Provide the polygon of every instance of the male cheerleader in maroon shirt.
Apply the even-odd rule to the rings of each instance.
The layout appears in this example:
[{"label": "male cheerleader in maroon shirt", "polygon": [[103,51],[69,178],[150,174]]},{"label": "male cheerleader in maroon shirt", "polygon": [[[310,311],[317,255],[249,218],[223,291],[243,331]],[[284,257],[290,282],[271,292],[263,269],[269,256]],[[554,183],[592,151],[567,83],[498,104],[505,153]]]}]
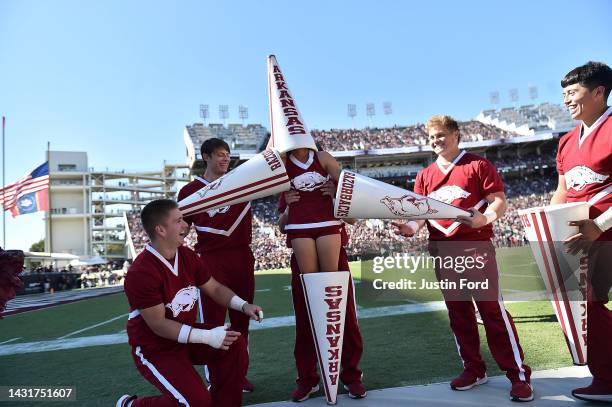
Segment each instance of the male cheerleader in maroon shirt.
[{"label": "male cheerleader in maroon shirt", "polygon": [[570,225],[579,226],[579,233],[567,239],[568,250],[574,253],[582,251],[587,253],[589,268],[589,287],[587,301],[587,363],[593,378],[589,386],[572,390],[572,396],[583,400],[612,402],[612,343],[609,336],[612,331],[612,312],[605,306],[612,283],[612,190],[612,108],[606,103],[612,88],[612,70],[606,63],[590,62],[571,71],[561,80],[564,102],[573,118],[582,122],[560,139],[557,154],[558,185],[550,204],[573,202],[588,202],[590,206],[589,219],[572,221]]},{"label": "male cheerleader in maroon shirt", "polygon": [[[212,275],[216,280],[233,290],[237,294],[249,302],[254,300],[255,285],[254,276],[254,257],[250,246],[252,238],[252,214],[250,201],[207,211],[185,217],[185,221],[194,227],[197,233],[197,242],[194,249],[208,265]],[[216,137],[205,140],[201,147],[201,155],[206,164],[206,170],[202,177],[197,176],[180,190],[178,197],[179,201],[203,188],[228,172],[230,161],[230,148],[226,142]],[[241,333],[248,346],[249,318],[242,313],[218,304],[204,296],[203,322],[222,326],[228,312],[232,328]],[[245,377],[243,389],[246,393],[254,391],[254,385]]]},{"label": "male cheerleader in maroon shirt", "polygon": [[[488,289],[472,292],[464,290],[443,290],[451,326],[465,370],[449,384],[453,390],[467,390],[487,382],[486,367],[480,352],[480,343],[473,298],[484,323],[489,348],[500,369],[504,370],[511,383],[510,397],[514,401],[533,401],[533,390],[530,384],[530,367],[524,364],[524,357],[512,318],[505,308],[498,279],[498,270],[495,258],[495,249],[491,241],[493,230],[491,223],[503,215],[507,206],[502,181],[492,163],[480,156],[459,150],[460,133],[458,123],[449,116],[433,116],[426,124],[430,145],[437,157],[435,162],[417,174],[414,192],[472,211],[473,217],[461,217],[456,220],[429,220],[427,224],[429,235],[429,253],[435,258],[445,258],[472,257],[479,264],[460,274],[453,269],[436,263],[436,276],[441,282],[445,278],[460,284],[460,276],[488,283]],[[422,220],[405,223],[392,222],[403,236],[413,236],[426,222]]]},{"label": "male cheerleader in maroon shirt", "polygon": [[[194,252],[183,245],[188,229],[176,202],[169,200],[155,200],[146,205],[141,214],[142,224],[151,241],[137,257],[127,273],[124,289],[130,306],[127,332],[133,358],[140,373],[163,393],[158,396],[140,397],[125,395],[118,400],[117,407],[175,406],[179,405],[236,407],[242,404],[242,387],[247,364],[246,344],[240,333],[222,325],[196,324],[198,295],[199,290],[218,303],[260,321],[263,316],[261,307],[249,303],[211,277],[208,265]],[[194,368],[193,364],[208,364],[213,383],[210,394],[201,377]]]}]

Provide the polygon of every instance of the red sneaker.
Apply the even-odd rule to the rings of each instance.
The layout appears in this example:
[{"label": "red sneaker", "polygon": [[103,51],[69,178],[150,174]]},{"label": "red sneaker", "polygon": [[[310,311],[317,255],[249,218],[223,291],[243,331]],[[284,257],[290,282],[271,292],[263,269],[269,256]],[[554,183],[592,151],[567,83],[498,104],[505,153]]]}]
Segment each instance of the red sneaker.
[{"label": "red sneaker", "polygon": [[524,381],[518,381],[513,383],[512,382],[512,387],[510,393],[510,397],[512,401],[522,402],[526,402],[534,400],[534,394],[532,386],[528,383]]},{"label": "red sneaker", "polygon": [[312,387],[308,386],[300,385],[294,390],[291,397],[293,402],[301,402],[306,400],[313,394],[320,390],[318,384]]},{"label": "red sneaker", "polygon": [[347,385],[344,385],[344,388],[349,392],[348,395],[350,398],[357,399],[364,398],[367,396],[367,392],[362,382],[361,381],[357,381]]},{"label": "red sneaker", "polygon": [[483,384],[487,382],[488,380],[486,373],[481,377],[479,377],[470,371],[464,370],[460,375],[451,381],[450,386],[453,390],[462,391],[469,390],[475,386]]},{"label": "red sneaker", "polygon": [[581,400],[589,401],[612,402],[612,385],[603,383],[594,380],[589,386],[572,390],[572,396]]},{"label": "red sneaker", "polygon": [[255,389],[255,387],[246,377],[243,386],[243,393],[252,393]]}]

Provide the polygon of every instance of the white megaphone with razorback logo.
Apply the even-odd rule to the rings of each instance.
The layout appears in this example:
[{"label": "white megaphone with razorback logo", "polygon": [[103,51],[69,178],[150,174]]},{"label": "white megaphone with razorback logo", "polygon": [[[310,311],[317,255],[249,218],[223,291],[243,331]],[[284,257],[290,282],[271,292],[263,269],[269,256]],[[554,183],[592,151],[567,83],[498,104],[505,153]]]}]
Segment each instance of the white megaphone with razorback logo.
[{"label": "white megaphone with razorback logo", "polygon": [[588,256],[582,255],[574,255],[565,252],[564,240],[578,232],[578,226],[568,226],[568,221],[575,220],[589,219],[589,204],[585,202],[578,202],[532,208],[518,211],[522,223],[525,229],[525,235],[530,244],[537,265],[547,290],[547,295],[551,296],[552,305],[565,337],[574,365],[585,365],[587,360],[587,306]]},{"label": "white megaphone with razorback logo", "polygon": [[352,172],[344,170],[340,176],[336,194],[334,207],[335,217],[340,218],[375,219],[453,219],[459,216],[471,216],[470,212],[452,205],[425,196]]},{"label": "white megaphone with razorback logo", "polygon": [[191,215],[221,207],[249,201],[287,191],[290,189],[290,183],[282,160],[278,152],[272,149],[267,149],[253,157],[244,163],[203,188],[188,196],[179,202],[179,208],[184,215]]},{"label": "white megaphone with razorback logo", "polygon": [[300,275],[316,350],[325,389],[327,404],[336,404],[342,353],[343,339],[350,272],[346,271],[336,272],[317,272]]},{"label": "white megaphone with razorback logo", "polygon": [[268,144],[268,148],[275,148],[282,154],[295,149],[302,148],[308,148],[316,151],[317,147],[313,138],[308,130],[295,102],[293,96],[290,92],[284,76],[281,71],[275,56],[271,54],[268,58],[268,85],[271,135]]}]

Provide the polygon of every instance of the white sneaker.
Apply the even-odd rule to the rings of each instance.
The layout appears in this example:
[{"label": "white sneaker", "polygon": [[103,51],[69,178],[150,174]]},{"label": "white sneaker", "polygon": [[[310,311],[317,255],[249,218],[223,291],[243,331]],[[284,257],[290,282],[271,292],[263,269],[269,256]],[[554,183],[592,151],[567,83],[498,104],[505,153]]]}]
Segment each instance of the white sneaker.
[{"label": "white sneaker", "polygon": [[130,407],[133,401],[136,400],[137,396],[135,395],[122,395],[118,400],[116,404],[116,407]]}]

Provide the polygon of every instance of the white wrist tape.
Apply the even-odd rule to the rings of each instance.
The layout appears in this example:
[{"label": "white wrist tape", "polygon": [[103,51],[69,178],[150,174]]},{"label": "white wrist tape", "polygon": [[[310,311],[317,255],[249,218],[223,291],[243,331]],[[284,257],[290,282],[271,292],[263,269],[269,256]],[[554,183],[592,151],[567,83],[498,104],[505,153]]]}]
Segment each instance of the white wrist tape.
[{"label": "white wrist tape", "polygon": [[604,212],[596,218],[594,219],[594,223],[596,224],[598,228],[604,232],[611,228],[612,228],[612,207],[610,208],[609,208]]},{"label": "white wrist tape", "polygon": [[192,329],[192,327],[188,325],[183,324],[179,332],[179,334],[177,340],[180,343],[184,344],[188,343],[189,335]]},{"label": "white wrist tape", "polygon": [[191,329],[191,333],[189,336],[189,343],[195,343],[206,344],[216,349],[221,348],[226,335],[227,326],[225,325],[214,328],[210,330],[202,329],[195,328]]},{"label": "white wrist tape", "polygon": [[230,308],[237,311],[243,312],[243,306],[248,302],[236,295],[235,294],[231,299],[230,301],[229,308]]},{"label": "white wrist tape", "polygon": [[496,220],[498,218],[497,213],[493,210],[489,208],[487,208],[483,214],[487,219],[487,223],[485,224],[489,224]]}]

